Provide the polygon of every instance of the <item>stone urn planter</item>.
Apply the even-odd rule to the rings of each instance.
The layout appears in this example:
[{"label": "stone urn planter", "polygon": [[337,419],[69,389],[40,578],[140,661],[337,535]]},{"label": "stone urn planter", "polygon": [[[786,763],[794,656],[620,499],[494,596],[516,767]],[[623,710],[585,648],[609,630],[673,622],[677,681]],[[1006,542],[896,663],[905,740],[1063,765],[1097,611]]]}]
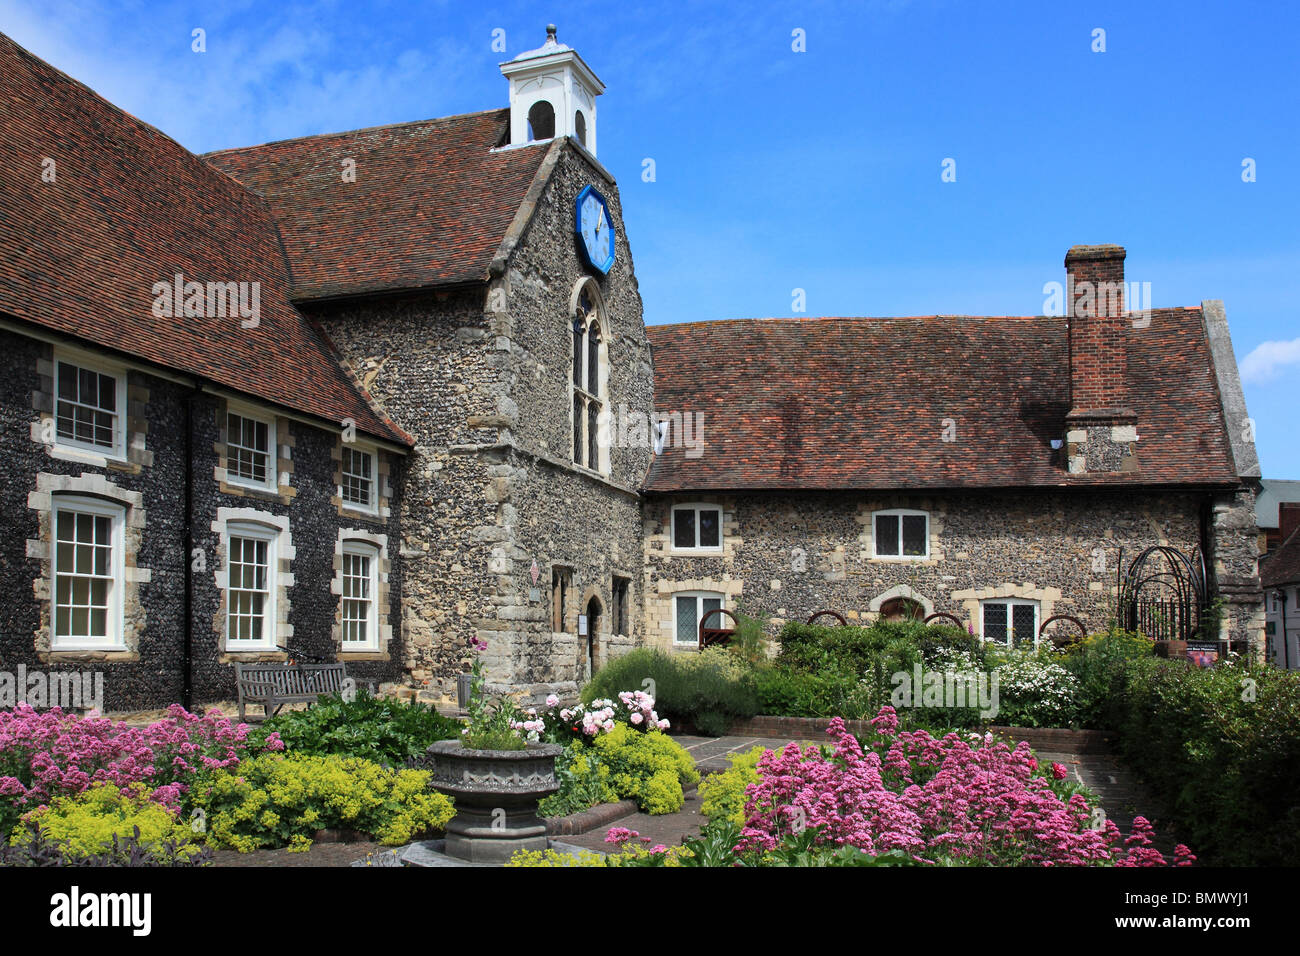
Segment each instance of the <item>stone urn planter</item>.
[{"label": "stone urn planter", "polygon": [[426,749],[432,771],[430,785],[453,800],[457,815],[447,824],[445,854],[475,863],[502,863],[519,850],[543,850],[547,848],[546,824],[537,812],[539,801],[561,788],[555,773],[555,760],[564,749],[556,744],[528,743],[526,750],[467,750],[459,740],[438,741]]}]

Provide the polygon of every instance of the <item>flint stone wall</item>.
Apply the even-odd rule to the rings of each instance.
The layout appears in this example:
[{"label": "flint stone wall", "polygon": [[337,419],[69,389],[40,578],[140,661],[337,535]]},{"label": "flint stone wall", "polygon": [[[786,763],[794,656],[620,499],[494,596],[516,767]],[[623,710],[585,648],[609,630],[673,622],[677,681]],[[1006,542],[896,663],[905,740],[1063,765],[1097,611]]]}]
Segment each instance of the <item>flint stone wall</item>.
[{"label": "flint stone wall", "polygon": [[[1040,622],[1057,613],[1078,616],[1090,632],[1106,628],[1114,617],[1120,548],[1126,564],[1148,545],[1168,544],[1190,554],[1199,544],[1204,493],[1127,491],[1117,492],[956,493],[920,495],[832,492],[757,492],[718,496],[698,495],[651,496],[645,500],[645,625],[649,645],[673,648],[673,592],[698,590],[728,594],[727,606],[770,616],[773,634],[787,620],[804,620],[820,609],[837,610],[852,623],[874,620],[884,599],[912,596],[929,612],[948,612],[979,632],[979,603],[989,597],[1018,597],[1040,601]],[[914,509],[929,512],[930,557],[904,561],[875,558],[871,539],[873,511],[894,508]],[[721,555],[698,556],[673,552],[670,540],[670,514],[673,503],[719,503],[723,509],[724,550]],[[1217,562],[1248,579],[1252,562],[1245,496],[1216,512]],[[1262,617],[1256,633],[1253,604],[1243,603],[1241,611],[1225,614],[1224,630],[1231,638],[1262,640]]]}]

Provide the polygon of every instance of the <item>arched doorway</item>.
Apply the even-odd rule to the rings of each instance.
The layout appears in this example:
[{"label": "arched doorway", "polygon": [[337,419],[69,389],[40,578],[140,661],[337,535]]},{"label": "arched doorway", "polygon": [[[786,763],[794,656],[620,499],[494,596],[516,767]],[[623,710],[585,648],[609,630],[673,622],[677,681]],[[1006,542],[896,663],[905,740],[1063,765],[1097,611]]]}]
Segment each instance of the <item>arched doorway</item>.
[{"label": "arched doorway", "polygon": [[579,635],[580,674],[584,681],[592,677],[597,667],[599,646],[598,641],[602,609],[599,598],[592,596],[586,606],[586,635]]}]

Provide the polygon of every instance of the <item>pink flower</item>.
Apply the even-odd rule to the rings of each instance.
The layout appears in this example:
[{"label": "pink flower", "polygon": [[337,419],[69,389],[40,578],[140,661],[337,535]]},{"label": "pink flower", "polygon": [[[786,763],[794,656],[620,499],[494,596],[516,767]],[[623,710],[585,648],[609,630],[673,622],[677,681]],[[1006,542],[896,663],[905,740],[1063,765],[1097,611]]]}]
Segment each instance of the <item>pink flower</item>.
[{"label": "pink flower", "polygon": [[630,722],[634,725],[639,725],[644,722],[644,718],[641,713],[635,712],[630,715]]},{"label": "pink flower", "polygon": [[608,831],[604,842],[614,844],[620,846],[630,841],[639,837],[639,832],[622,827],[612,827]]},{"label": "pink flower", "polygon": [[558,696],[554,694],[551,694],[547,696],[545,703],[548,708],[554,708],[559,704],[559,700]]},{"label": "pink flower", "polygon": [[1066,779],[1068,772],[1065,766],[1054,761],[1051,766],[1051,770],[1053,778],[1059,780]]}]

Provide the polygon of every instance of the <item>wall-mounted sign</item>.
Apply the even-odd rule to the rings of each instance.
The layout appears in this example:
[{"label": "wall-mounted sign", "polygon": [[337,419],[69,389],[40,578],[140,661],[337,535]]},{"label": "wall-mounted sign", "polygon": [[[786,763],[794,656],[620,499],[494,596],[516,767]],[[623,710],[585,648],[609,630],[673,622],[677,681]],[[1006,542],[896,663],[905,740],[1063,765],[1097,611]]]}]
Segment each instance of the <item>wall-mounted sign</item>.
[{"label": "wall-mounted sign", "polygon": [[584,614],[580,614],[578,617],[578,632],[579,636],[587,636],[588,632],[588,617]]}]

